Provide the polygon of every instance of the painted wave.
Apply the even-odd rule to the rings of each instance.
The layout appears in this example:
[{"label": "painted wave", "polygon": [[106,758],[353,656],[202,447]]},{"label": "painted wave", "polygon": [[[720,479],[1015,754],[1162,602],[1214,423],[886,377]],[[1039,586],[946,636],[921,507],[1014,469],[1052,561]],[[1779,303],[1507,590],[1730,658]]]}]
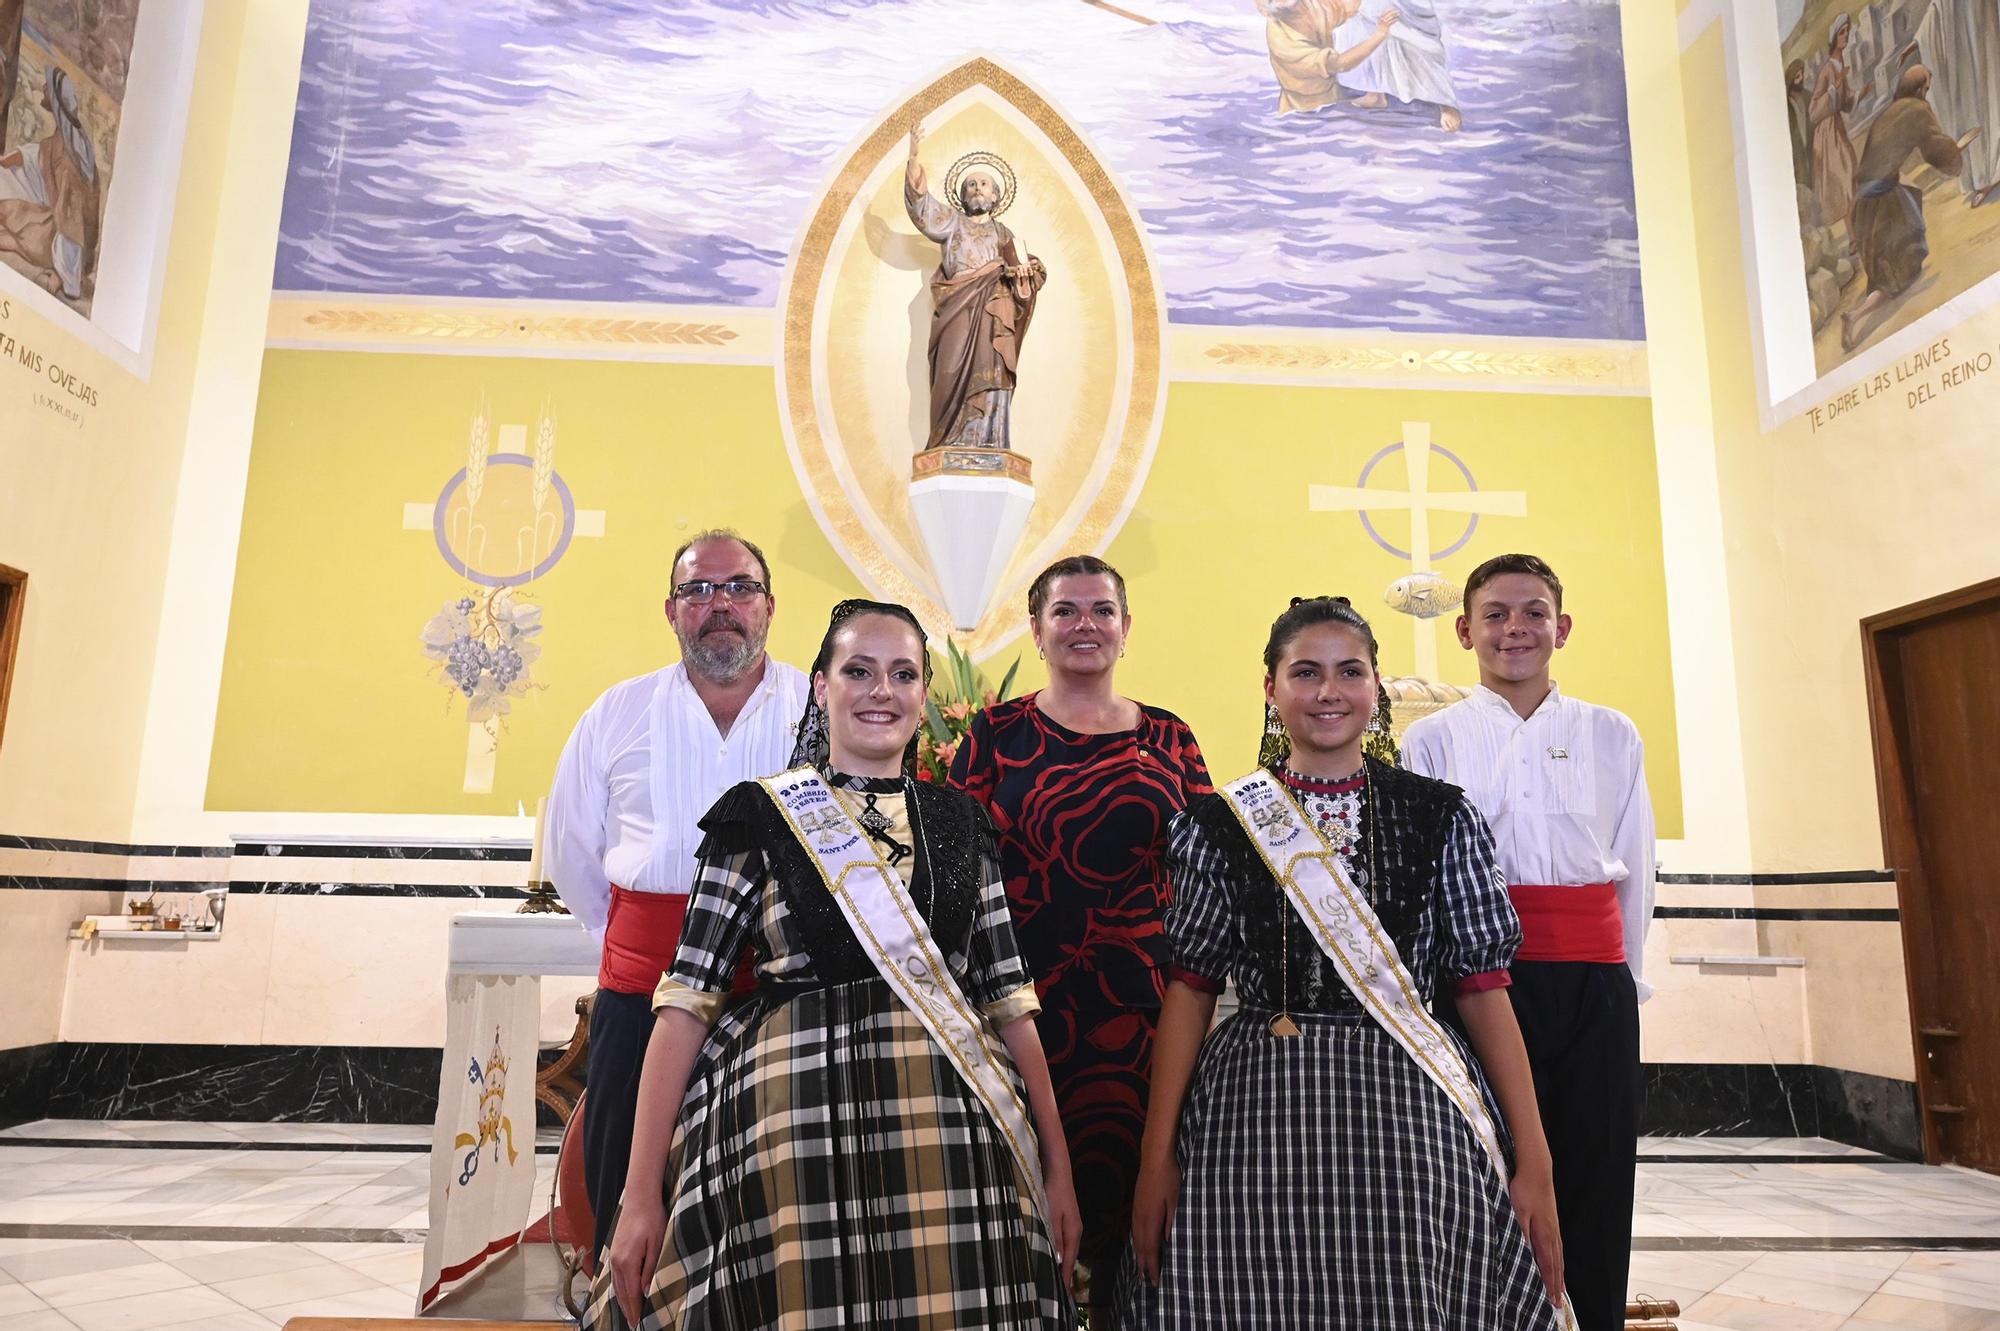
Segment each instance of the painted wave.
[{"label": "painted wave", "polygon": [[861,132],[920,81],[982,50],[1027,76],[1087,133],[1142,214],[1177,321],[1620,339],[1644,335],[1617,9],[1612,0],[1517,0],[1445,7],[1446,38],[1466,128],[1446,136],[1420,107],[1279,116],[1261,17],[1249,0],[1125,0],[1162,21],[1148,28],[1076,0],[826,0],[809,4],[770,0],[500,0],[444,10],[412,0],[313,0],[276,273],[281,290],[774,305],[786,258],[825,178]]}]

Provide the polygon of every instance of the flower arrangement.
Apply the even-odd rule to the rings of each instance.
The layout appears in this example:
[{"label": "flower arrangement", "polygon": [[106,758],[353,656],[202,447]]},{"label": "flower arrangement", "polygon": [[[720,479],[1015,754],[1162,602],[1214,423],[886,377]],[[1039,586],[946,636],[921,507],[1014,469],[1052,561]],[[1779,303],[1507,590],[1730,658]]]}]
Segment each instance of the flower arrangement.
[{"label": "flower arrangement", "polygon": [[466,698],[467,721],[476,723],[494,720],[511,712],[510,699],[524,696],[533,685],[530,668],[540,654],[541,610],[506,588],[495,588],[448,603],[426,625],[421,636],[424,655],[439,664],[442,681],[452,693]]},{"label": "flower arrangement", "polygon": [[960,743],[969,730],[975,712],[1009,696],[1019,667],[1019,657],[1007,670],[997,689],[989,687],[985,678],[969,658],[947,638],[945,669],[933,671],[932,691],[926,701],[924,721],[918,732],[918,771],[923,780],[942,785]]}]

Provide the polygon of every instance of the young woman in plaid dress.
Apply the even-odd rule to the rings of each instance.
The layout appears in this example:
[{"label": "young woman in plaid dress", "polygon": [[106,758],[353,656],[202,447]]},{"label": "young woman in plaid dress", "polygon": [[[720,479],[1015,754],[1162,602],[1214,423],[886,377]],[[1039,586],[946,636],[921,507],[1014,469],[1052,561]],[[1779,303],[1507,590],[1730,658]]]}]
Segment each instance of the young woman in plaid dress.
[{"label": "young woman in plaid dress", "polygon": [[[842,602],[821,649],[794,765],[815,759],[827,786],[905,884],[957,983],[1004,1045],[1037,1131],[1048,1208],[1044,1218],[994,1117],[881,975],[764,785],[750,781],[728,791],[704,819],[700,869],[675,963],[655,998],[660,1022],[646,1055],[631,1164],[606,1264],[585,1327],[716,1331],[845,1326],[922,1331],[1056,1331],[1072,1316],[1066,1285],[1081,1229],[1050,1080],[1033,1022],[1037,1001],[1019,955],[987,820],[971,799],[912,779],[911,748],[929,673],[923,633],[905,608],[873,602]],[[757,992],[723,1012],[736,962],[747,942],[756,950]]]},{"label": "young woman in plaid dress", "polygon": [[[1520,927],[1495,871],[1490,832],[1458,790],[1363,755],[1373,716],[1380,740],[1388,739],[1372,632],[1343,599],[1298,602],[1274,624],[1265,657],[1267,698],[1287,738],[1266,764],[1337,850],[1427,1004],[1437,983],[1453,985],[1471,1037],[1463,1052],[1495,1121],[1513,1133],[1514,1178],[1504,1184],[1464,1114],[1356,998],[1296,914],[1223,794],[1200,798],[1175,822],[1169,860],[1176,891],[1166,923],[1174,957],[1159,1029],[1123,1302],[1132,1328],[1553,1331],[1562,1267],[1550,1165],[1521,1038],[1504,990]],[[1233,978],[1241,1008],[1206,1037],[1218,993]]]}]

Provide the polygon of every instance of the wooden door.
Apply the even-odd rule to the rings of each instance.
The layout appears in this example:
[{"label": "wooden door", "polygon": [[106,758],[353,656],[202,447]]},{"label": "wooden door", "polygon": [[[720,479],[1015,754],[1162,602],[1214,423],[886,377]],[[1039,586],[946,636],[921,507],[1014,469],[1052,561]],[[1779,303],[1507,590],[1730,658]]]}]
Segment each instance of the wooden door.
[{"label": "wooden door", "polygon": [[15,672],[15,660],[25,615],[26,573],[0,564],[0,738],[4,738],[6,714]]},{"label": "wooden door", "polygon": [[1885,845],[1890,865],[1897,873],[1927,1159],[2000,1172],[2000,579],[1864,621],[1863,628]]}]

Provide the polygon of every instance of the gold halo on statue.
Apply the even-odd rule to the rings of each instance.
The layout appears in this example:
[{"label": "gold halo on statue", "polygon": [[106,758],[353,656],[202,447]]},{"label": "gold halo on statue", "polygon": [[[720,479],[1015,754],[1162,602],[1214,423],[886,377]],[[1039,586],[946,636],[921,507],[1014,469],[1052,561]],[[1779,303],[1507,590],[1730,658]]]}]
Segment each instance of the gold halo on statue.
[{"label": "gold halo on statue", "polygon": [[1000,198],[988,215],[996,218],[1010,207],[1016,192],[1016,177],[1010,166],[998,154],[982,150],[968,153],[958,159],[948,171],[944,184],[945,196],[951,206],[960,211],[964,211],[960,192],[964,176],[976,168],[985,168],[998,176],[1001,189]]}]

